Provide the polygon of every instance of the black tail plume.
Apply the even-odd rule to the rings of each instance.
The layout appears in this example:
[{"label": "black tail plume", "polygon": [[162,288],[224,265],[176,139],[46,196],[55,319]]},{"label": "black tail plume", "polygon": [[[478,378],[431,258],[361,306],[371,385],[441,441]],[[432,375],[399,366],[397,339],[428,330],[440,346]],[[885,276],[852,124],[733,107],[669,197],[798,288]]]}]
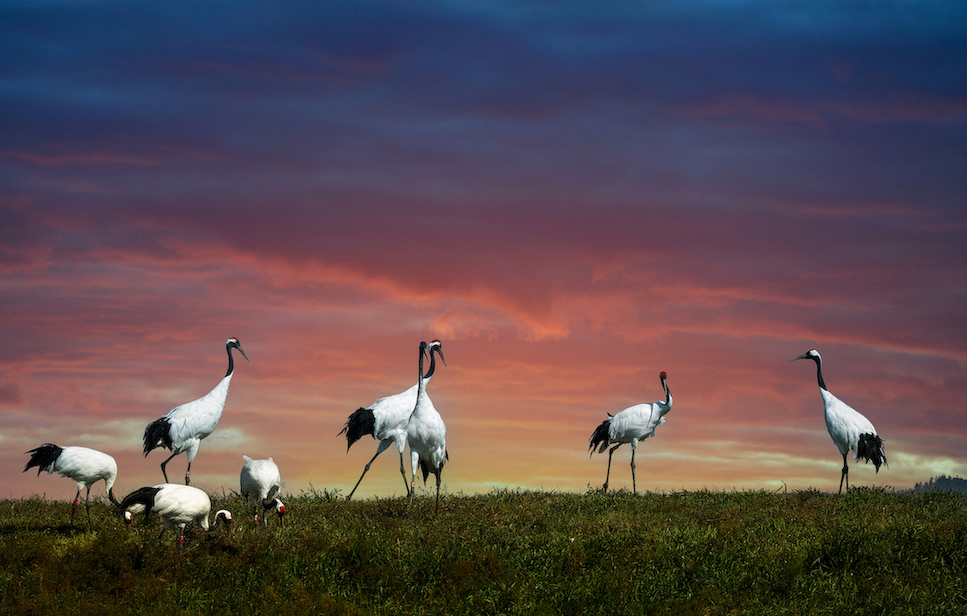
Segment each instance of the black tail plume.
[{"label": "black tail plume", "polygon": [[142,487],[124,497],[118,506],[119,511],[123,514],[127,510],[136,505],[142,505],[144,509],[145,520],[147,520],[153,506],[155,497],[161,489],[160,487]]},{"label": "black tail plume", "polygon": [[856,457],[874,464],[877,474],[881,465],[887,463],[883,442],[878,435],[870,433],[860,435],[856,450]]},{"label": "black tail plume", "polygon": [[38,466],[38,476],[43,469],[52,473],[53,465],[62,453],[63,449],[55,444],[45,443],[39,447],[24,453],[32,455],[23,470],[23,473],[34,466]]},{"label": "black tail plume", "polygon": [[173,446],[170,431],[170,422],[165,416],[149,424],[145,429],[144,436],[144,456],[146,457],[150,451],[159,446],[173,451]]},{"label": "black tail plume", "polygon": [[598,445],[603,444],[605,447],[610,444],[610,440],[609,431],[611,419],[610,418],[603,421],[595,430],[591,436],[589,446],[589,451],[593,453],[593,451]]},{"label": "black tail plume", "polygon": [[352,445],[364,435],[373,435],[375,430],[375,419],[374,414],[371,408],[359,408],[350,415],[343,429],[339,434],[346,433],[347,443],[347,452]]}]

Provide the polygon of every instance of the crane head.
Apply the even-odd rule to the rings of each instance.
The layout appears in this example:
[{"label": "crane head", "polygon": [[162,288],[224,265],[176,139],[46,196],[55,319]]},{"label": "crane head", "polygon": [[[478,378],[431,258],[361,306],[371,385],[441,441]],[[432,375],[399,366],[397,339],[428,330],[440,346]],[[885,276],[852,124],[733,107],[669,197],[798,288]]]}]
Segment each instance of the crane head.
[{"label": "crane head", "polygon": [[665,380],[667,377],[667,375],[665,371],[662,371],[660,374],[660,378],[661,380]]},{"label": "crane head", "polygon": [[442,352],[442,344],[440,340],[437,339],[430,342],[428,346],[428,351],[431,355],[434,350],[439,354],[445,367],[446,363],[444,356]]},{"label": "crane head", "polygon": [[811,349],[805,353],[789,361],[794,361],[802,359],[811,359],[815,361],[821,361],[821,357],[817,350]]},{"label": "crane head", "polygon": [[280,522],[280,526],[284,525],[283,524],[283,518],[287,512],[286,508],[284,504],[281,500],[277,499],[275,501],[275,508]]},{"label": "crane head", "polygon": [[238,350],[244,358],[248,361],[250,361],[245,353],[241,347],[238,339],[233,337],[226,340],[226,346],[230,348],[234,348]]}]

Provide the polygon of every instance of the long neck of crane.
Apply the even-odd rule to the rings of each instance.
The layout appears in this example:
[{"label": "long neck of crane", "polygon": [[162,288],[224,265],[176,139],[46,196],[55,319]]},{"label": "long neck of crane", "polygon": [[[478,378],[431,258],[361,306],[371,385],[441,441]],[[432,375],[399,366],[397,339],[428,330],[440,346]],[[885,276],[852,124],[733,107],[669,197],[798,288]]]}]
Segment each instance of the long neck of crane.
[{"label": "long neck of crane", "polygon": [[663,381],[663,385],[666,395],[665,405],[670,406],[672,398],[671,397],[670,391],[665,381]]},{"label": "long neck of crane", "polygon": [[[435,349],[435,347],[430,349],[430,365],[428,370],[424,376],[422,377],[424,381],[428,381],[433,375],[435,370],[435,356],[433,352]],[[422,354],[421,356],[421,363],[422,361]]]},{"label": "long neck of crane", "polygon": [[[418,389],[418,393],[424,389],[425,385],[425,379],[432,375],[434,368],[433,361],[431,358],[431,366],[429,371],[427,375],[424,375],[423,371],[424,359],[424,354],[421,348],[419,360],[419,368]],[[432,357],[432,351],[431,354]]]},{"label": "long neck of crane", "polygon": [[228,368],[225,376],[232,376],[234,368],[232,352],[232,348],[230,345],[226,345],[226,348],[228,356]]},{"label": "long neck of crane", "polygon": [[821,359],[815,358],[815,361],[817,365],[817,369],[818,383],[820,388],[824,390],[828,391],[824,381],[821,369]]}]

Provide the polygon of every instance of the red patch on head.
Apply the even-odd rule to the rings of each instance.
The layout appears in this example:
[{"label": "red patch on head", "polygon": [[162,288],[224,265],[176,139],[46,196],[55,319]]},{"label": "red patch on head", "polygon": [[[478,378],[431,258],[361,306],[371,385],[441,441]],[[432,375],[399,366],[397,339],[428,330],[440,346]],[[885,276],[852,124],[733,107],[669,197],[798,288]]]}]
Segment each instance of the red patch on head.
[{"label": "red patch on head", "polygon": [[440,344],[442,345],[441,341],[437,339],[436,339],[432,341],[431,340],[430,345],[436,344]]},{"label": "red patch on head", "polygon": [[285,513],[286,511],[286,509],[284,505],[283,504],[280,508],[280,513]]},{"label": "red patch on head", "polygon": [[660,377],[663,378],[667,378],[667,376],[666,372],[662,371],[660,374]]}]

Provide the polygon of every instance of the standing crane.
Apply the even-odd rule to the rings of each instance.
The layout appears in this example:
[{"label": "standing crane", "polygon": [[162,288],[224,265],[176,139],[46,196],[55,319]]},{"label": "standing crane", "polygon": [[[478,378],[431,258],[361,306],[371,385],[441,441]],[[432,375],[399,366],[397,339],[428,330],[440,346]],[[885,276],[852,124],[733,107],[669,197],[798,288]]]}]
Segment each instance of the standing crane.
[{"label": "standing crane", "polygon": [[73,522],[81,489],[86,488],[86,506],[90,529],[93,533],[89,502],[91,486],[98,481],[103,480],[110,501],[117,506],[118,502],[113,493],[113,486],[116,480],[118,469],[115,459],[108,454],[86,447],[76,446],[60,447],[51,443],[46,443],[26,453],[32,455],[22,472],[25,472],[34,466],[38,467],[38,477],[41,471],[46,471],[51,474],[56,472],[75,481],[77,485],[77,491],[71,509],[71,525]]},{"label": "standing crane", "polygon": [[822,358],[817,350],[811,349],[802,355],[791,360],[810,359],[816,362],[818,382],[825,409],[825,421],[829,435],[838,448],[843,458],[843,465],[839,492],[841,494],[844,480],[848,491],[848,470],[847,455],[852,448],[855,458],[874,463],[877,473],[881,465],[887,463],[883,442],[872,423],[864,416],[829,392],[825,384],[822,373]]},{"label": "standing crane", "polygon": [[[426,391],[426,380],[423,371],[423,361],[427,351],[427,344],[421,341],[420,348],[418,388],[416,403],[406,427],[411,459],[412,478],[409,493],[410,498],[408,510],[408,515],[411,510],[415,491],[415,482],[417,465],[421,469],[425,485],[430,471],[436,476],[436,497],[435,514],[438,513],[442,468],[448,459],[446,444],[446,427],[442,418],[435,408]],[[435,339],[429,346],[440,343]]]},{"label": "standing crane", "polygon": [[[246,455],[242,455],[244,462],[240,476],[240,492],[243,497],[248,499],[254,511],[254,518],[257,529],[260,509],[264,512],[274,508],[278,516],[281,528],[286,510],[285,506],[277,496],[281,487],[281,478],[279,469],[272,457],[260,460],[255,460]],[[267,524],[267,519],[263,515],[263,525]]]},{"label": "standing crane", "polygon": [[165,531],[174,526],[179,527],[178,548],[183,546],[185,528],[188,523],[195,522],[206,532],[211,532],[217,529],[220,523],[224,523],[230,530],[232,515],[227,509],[216,512],[214,524],[210,527],[208,518],[211,508],[211,502],[207,493],[193,486],[166,483],[150,487],[143,487],[126,496],[119,504],[125,522],[130,528],[134,514],[143,512],[145,516],[145,523],[152,512],[158,513],[163,521],[163,528],[158,537],[159,542]]},{"label": "standing crane", "polygon": [[[400,470],[408,497],[410,488],[404,467],[403,452],[406,445],[407,424],[416,404],[419,384],[415,384],[403,392],[381,398],[368,407],[358,409],[351,414],[339,435],[346,434],[348,452],[350,447],[363,436],[368,434],[379,441],[378,449],[373,457],[366,465],[362,474],[347,499],[351,499],[355,491],[372,464],[379,455],[395,443],[398,449],[400,458]],[[442,351],[442,343],[437,339],[429,344],[430,367],[423,379],[427,383],[435,371],[435,352],[439,354],[445,366],[446,364]]]},{"label": "standing crane", "polygon": [[191,464],[197,454],[201,441],[212,433],[219,421],[226,402],[230,384],[234,371],[232,348],[237,349],[247,361],[249,361],[237,338],[230,338],[225,342],[228,356],[228,369],[226,374],[210,393],[196,400],[172,408],[165,416],[149,424],[144,431],[144,456],[154,449],[160,446],[173,452],[160,466],[167,484],[166,465],[174,456],[186,451],[188,463],[184,482],[189,485]]},{"label": "standing crane", "polygon": [[595,430],[590,439],[589,451],[593,454],[594,448],[599,445],[598,453],[602,453],[610,444],[617,443],[609,451],[608,468],[603,490],[607,491],[609,483],[611,461],[614,451],[623,444],[630,443],[632,449],[631,466],[633,485],[633,493],[636,493],[635,465],[635,454],[639,441],[649,437],[654,437],[656,427],[665,423],[664,417],[672,408],[673,400],[666,382],[667,376],[664,371],[659,374],[666,398],[664,402],[660,401],[635,405],[623,410],[603,421]]}]

